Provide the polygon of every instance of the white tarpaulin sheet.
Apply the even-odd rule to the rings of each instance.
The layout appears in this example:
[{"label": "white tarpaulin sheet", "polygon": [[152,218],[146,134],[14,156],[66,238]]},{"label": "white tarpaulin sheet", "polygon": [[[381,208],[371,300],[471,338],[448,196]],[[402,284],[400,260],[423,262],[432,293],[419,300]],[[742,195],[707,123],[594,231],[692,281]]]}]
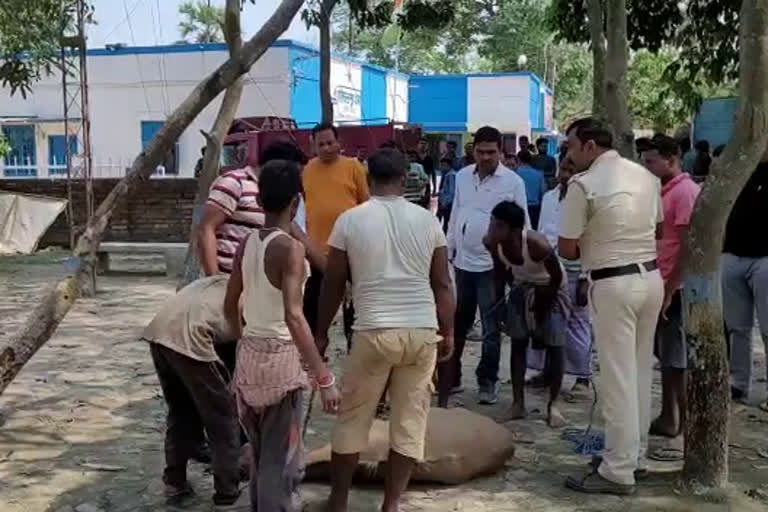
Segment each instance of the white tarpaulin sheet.
[{"label": "white tarpaulin sheet", "polygon": [[66,204],[66,200],[39,196],[13,193],[0,191],[0,255],[15,254],[30,254],[35,250],[39,241],[50,226],[64,209]]}]

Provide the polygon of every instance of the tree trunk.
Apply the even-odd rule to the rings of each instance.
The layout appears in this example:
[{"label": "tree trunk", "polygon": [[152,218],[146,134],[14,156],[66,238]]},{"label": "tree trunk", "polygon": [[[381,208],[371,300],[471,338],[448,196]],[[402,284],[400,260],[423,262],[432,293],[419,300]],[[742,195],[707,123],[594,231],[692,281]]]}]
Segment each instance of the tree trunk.
[{"label": "tree trunk", "polygon": [[605,77],[606,55],[606,42],[604,29],[605,25],[605,14],[601,0],[589,0],[588,5],[588,11],[591,39],[591,47],[593,59],[593,92],[592,113],[593,117],[601,120],[605,120]]},{"label": "tree trunk", "polygon": [[685,325],[696,350],[697,359],[689,384],[689,407],[685,441],[684,479],[687,483],[719,488],[728,481],[729,373],[724,340],[719,267],[725,228],[731,208],[762,158],[768,145],[768,63],[768,4],[762,0],[744,0],[740,11],[740,102],[732,139],[720,158],[714,161],[711,172],[701,192],[693,214],[685,256],[686,273],[685,308]]},{"label": "tree trunk", "polygon": [[137,183],[148,179],[167,151],[200,112],[224,90],[250,69],[253,64],[286,29],[302,5],[304,0],[284,0],[260,30],[234,55],[198,84],[188,96],[171,114],[145,150],[137,156],[125,177],[118,182],[98,207],[88,223],[84,232],[79,238],[73,251],[73,257],[77,263],[77,268],[73,275],[61,281],[45,294],[23,326],[15,333],[0,351],[0,395],[17,375],[23,366],[50,337],[78,297],[78,287],[95,263],[90,255],[96,252],[117,203],[126,196]]},{"label": "tree trunk", "polygon": [[[202,213],[202,209],[207,198],[209,190],[218,173],[222,145],[231,125],[239,105],[243,88],[243,78],[238,78],[226,91],[210,133],[203,133],[207,143],[202,169],[199,179],[195,202],[192,225],[190,231],[189,244],[185,260],[183,273],[176,288],[180,289],[200,277],[200,265],[196,232]],[[242,48],[242,42],[240,18],[240,0],[227,0],[225,11],[224,34],[228,46],[230,58]]]},{"label": "tree trunk", "polygon": [[331,92],[330,78],[331,70],[331,14],[338,0],[323,0],[320,7],[319,20],[320,44],[320,80],[319,84],[320,90],[322,123],[333,123],[334,113]]},{"label": "tree trunk", "polygon": [[604,82],[604,105],[606,117],[614,136],[614,145],[621,155],[627,158],[634,158],[635,154],[634,145],[634,136],[631,117],[628,104],[627,77],[629,56],[627,22],[627,0],[608,0],[606,15],[607,49]]}]

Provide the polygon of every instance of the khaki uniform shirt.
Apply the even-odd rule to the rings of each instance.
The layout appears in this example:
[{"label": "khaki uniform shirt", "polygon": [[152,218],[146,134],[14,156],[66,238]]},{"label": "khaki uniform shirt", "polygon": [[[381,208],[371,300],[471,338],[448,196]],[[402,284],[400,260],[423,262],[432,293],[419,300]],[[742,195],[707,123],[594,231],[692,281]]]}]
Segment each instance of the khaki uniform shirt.
[{"label": "khaki uniform shirt", "polygon": [[562,205],[560,236],[566,239],[579,239],[582,263],[584,270],[594,270],[650,261],[656,259],[656,225],[663,221],[663,209],[661,205],[661,187],[659,179],[642,166],[622,157],[615,151],[608,151],[596,159],[588,170],[573,177]]},{"label": "khaki uniform shirt", "polygon": [[223,306],[229,276],[220,274],[195,281],[181,290],[178,294],[163,304],[152,322],[145,328],[141,338],[146,341],[162,345],[178,353],[202,362],[210,362],[219,360],[214,348],[214,343],[224,343],[235,341],[224,315]]}]

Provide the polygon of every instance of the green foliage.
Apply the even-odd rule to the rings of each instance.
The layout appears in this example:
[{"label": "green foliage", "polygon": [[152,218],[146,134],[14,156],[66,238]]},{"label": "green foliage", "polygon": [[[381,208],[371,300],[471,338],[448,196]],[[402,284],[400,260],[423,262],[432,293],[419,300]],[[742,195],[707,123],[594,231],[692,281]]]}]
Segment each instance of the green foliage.
[{"label": "green foliage", "polygon": [[[645,49],[655,52],[670,42],[676,32],[683,22],[683,15],[677,1],[669,0],[627,0],[627,8],[628,38],[631,48],[636,50]],[[587,12],[587,0],[552,0],[549,12],[549,23],[561,39],[569,42],[584,43],[590,43],[589,22]]]},{"label": "green foliage", "polygon": [[10,153],[12,149],[10,145],[4,135],[0,134],[0,157],[4,157]]},{"label": "green foliage", "polygon": [[[9,88],[12,95],[18,92],[24,97],[31,91],[32,84],[50,73],[59,66],[61,42],[64,31],[73,25],[76,14],[74,0],[3,0],[0,4],[0,82],[4,88]],[[89,6],[87,10],[88,17],[93,10]]]},{"label": "green foliage", "polygon": [[[647,96],[642,90],[638,92],[632,84],[630,101],[634,115],[639,115],[642,122],[665,127],[672,119],[680,119],[697,108],[702,97],[732,93],[738,73],[738,52],[739,0],[689,0],[682,2],[667,0],[628,0],[628,38],[632,49],[659,53],[659,57],[641,53],[638,65],[650,74],[645,78],[634,72],[634,82],[655,91],[655,97]],[[590,40],[586,1],[553,0],[549,12],[549,24],[556,30],[558,38],[566,41],[588,43]],[[644,108],[659,109],[653,120],[641,112]],[[666,66],[659,75],[659,62],[665,62]],[[676,48],[673,59],[666,48]]]},{"label": "green foliage", "polygon": [[223,32],[224,16],[225,10],[223,7],[209,5],[207,1],[203,0],[187,1],[179,5],[178,12],[185,17],[179,24],[179,30],[182,37],[186,40],[192,37],[192,42],[199,43],[211,43],[224,41]]}]

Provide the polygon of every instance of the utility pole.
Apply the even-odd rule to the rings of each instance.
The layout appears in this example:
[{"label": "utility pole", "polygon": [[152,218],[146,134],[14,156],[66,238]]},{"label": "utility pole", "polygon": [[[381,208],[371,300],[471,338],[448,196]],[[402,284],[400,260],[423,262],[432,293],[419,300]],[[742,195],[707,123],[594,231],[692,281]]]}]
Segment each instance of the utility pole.
[{"label": "utility pole", "polygon": [[[76,229],[72,189],[73,183],[83,181],[85,190],[85,229],[94,213],[94,201],[92,168],[87,63],[87,40],[85,28],[89,11],[87,0],[75,0],[75,22],[74,33],[67,33],[65,28],[62,35],[61,68],[62,76],[62,90],[65,136],[66,172],[68,183],[68,211],[70,215],[70,243],[74,246],[74,233]],[[95,270],[96,254],[89,254],[91,261],[90,289],[84,291],[95,294],[96,286]],[[70,135],[76,135],[79,150],[77,155],[71,155]],[[70,133],[72,124],[77,127],[74,134]],[[73,164],[73,156],[77,157],[77,165]],[[71,118],[74,113],[78,115],[78,119]]]}]

